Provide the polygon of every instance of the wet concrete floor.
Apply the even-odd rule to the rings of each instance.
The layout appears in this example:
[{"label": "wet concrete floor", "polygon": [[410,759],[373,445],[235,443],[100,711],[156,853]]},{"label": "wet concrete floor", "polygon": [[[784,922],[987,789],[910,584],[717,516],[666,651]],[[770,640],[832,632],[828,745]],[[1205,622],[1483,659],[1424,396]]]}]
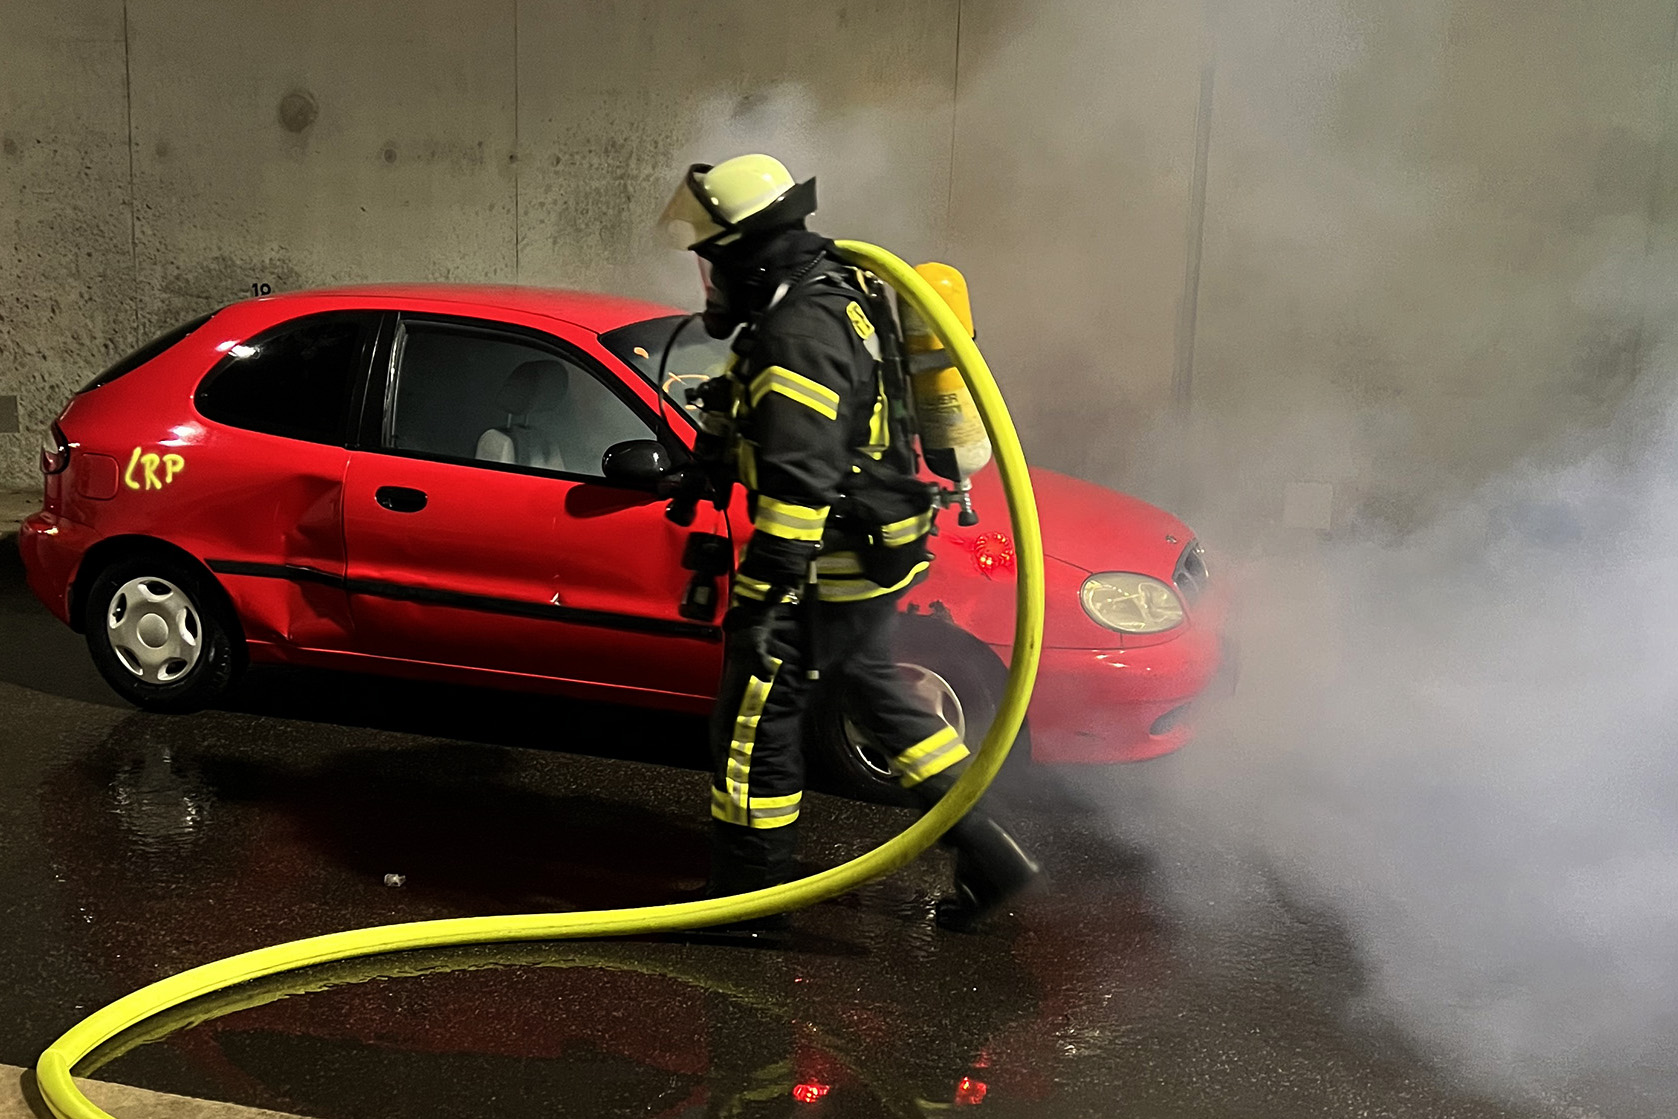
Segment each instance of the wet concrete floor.
[{"label": "wet concrete floor", "polygon": [[[1109,815],[1081,809],[1042,783],[1015,778],[1007,802],[1055,881],[992,934],[964,937],[937,931],[928,915],[949,869],[942,855],[796,918],[793,948],[771,951],[648,940],[530,945],[389,957],[251,986],[120,1039],[89,1062],[88,1074],[139,1087],[330,1119],[558,1116],[912,1116],[957,1113],[1044,1117],[1505,1117],[1599,1113],[1474,1089],[1354,1007],[1364,981],[1353,950],[1333,921],[1260,897],[1252,927],[1214,932],[1180,923],[1158,897],[1159,866],[1115,833]],[[704,787],[697,720],[491,693],[277,670],[253,673],[227,708],[188,717],[148,716],[121,705],[96,677],[80,641],[32,601],[9,540],[0,541],[0,792],[0,1061],[25,1065],[78,1017],[143,984],[199,963],[276,942],[356,926],[448,916],[627,906],[669,900],[704,878]],[[908,822],[901,812],[815,796],[802,823],[805,861],[823,867],[873,846]],[[1080,774],[1116,800],[1145,795],[1149,766]]]}]

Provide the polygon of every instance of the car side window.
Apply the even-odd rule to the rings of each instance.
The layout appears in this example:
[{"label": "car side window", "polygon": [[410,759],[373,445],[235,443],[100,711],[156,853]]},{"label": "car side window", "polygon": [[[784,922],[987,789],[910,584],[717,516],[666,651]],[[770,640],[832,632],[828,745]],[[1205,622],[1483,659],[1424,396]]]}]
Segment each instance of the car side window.
[{"label": "car side window", "polygon": [[195,397],[198,409],[206,418],[235,427],[318,443],[343,444],[350,430],[351,403],[375,329],[377,316],[359,313],[326,313],[294,319],[235,346],[202,382]]},{"label": "car side window", "polygon": [[395,388],[387,415],[385,444],[389,449],[451,459],[600,477],[603,452],[618,442],[655,437],[649,423],[582,365],[514,335],[449,324],[407,322],[398,336]]}]

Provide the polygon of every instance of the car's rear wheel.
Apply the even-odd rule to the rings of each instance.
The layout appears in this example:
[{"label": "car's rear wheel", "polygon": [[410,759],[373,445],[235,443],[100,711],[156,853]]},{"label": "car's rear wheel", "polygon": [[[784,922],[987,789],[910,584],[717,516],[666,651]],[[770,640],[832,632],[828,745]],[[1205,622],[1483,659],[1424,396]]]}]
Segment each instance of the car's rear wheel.
[{"label": "car's rear wheel", "polygon": [[161,552],[137,555],[116,561],[101,572],[90,587],[85,606],[84,631],[93,662],[112,689],[138,707],[156,712],[183,713],[198,710],[212,703],[231,686],[242,663],[242,639],[207,578],[184,561]]},{"label": "car's rear wheel", "polygon": [[[914,623],[906,619],[898,645],[898,669],[905,686],[925,708],[935,713],[958,731],[975,750],[995,715],[1006,675],[993,653],[955,627],[943,622]],[[817,785],[827,791],[874,803],[909,806],[915,803],[897,782],[887,751],[860,726],[854,715],[855,700],[838,684],[819,693],[812,713],[814,746],[811,766]]]}]

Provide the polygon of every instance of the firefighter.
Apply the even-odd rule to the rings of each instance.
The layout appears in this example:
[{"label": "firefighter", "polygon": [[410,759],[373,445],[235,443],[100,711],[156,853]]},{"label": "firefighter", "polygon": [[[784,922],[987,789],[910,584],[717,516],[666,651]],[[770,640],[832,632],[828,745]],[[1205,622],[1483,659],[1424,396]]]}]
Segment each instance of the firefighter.
[{"label": "firefighter", "polygon": [[[709,895],[724,896],[776,885],[791,878],[805,766],[799,729],[816,679],[847,689],[856,721],[889,752],[900,781],[925,808],[951,787],[970,752],[954,727],[915,702],[894,668],[893,635],[900,599],[926,573],[937,489],[917,479],[912,437],[888,395],[866,276],[844,263],[831,241],[805,227],[815,207],[814,178],[799,184],[777,159],[755,153],[689,169],[660,221],[674,244],[698,255],[706,293],[703,325],[714,338],[736,335],[724,384],[732,474],[747,490],[753,533],[735,572],[724,626],[727,661],[711,723],[713,858]],[[976,808],[944,837],[955,852],[955,890],[936,910],[943,927],[971,931],[1031,882],[1039,869],[1003,828]]]}]

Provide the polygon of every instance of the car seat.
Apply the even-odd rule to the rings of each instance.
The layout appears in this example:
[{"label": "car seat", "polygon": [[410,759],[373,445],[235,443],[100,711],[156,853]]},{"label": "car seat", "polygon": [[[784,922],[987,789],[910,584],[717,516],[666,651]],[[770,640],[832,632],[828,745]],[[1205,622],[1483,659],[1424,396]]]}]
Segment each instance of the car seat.
[{"label": "car seat", "polygon": [[497,408],[507,413],[507,425],[485,431],[478,440],[475,457],[479,460],[562,471],[566,469],[562,450],[565,402],[568,394],[570,372],[564,363],[550,359],[527,361],[517,366],[507,378],[497,398]]}]

